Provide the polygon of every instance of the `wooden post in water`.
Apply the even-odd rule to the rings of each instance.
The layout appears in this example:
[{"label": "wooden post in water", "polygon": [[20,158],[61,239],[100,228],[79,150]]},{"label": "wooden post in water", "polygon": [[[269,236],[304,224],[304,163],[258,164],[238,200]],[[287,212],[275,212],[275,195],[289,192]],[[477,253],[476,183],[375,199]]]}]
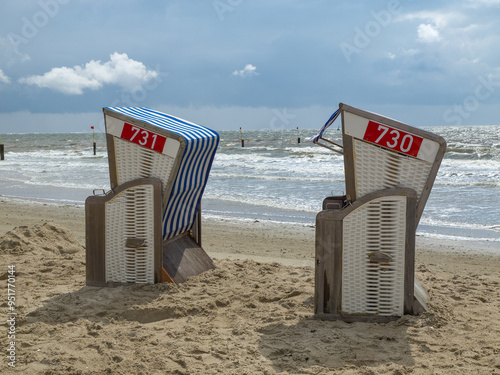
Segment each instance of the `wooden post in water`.
[{"label": "wooden post in water", "polygon": [[241,143],[241,147],[244,147],[244,140],[242,134],[242,129],[240,126],[240,133]]},{"label": "wooden post in water", "polygon": [[0,160],[4,160],[4,144],[0,144]]},{"label": "wooden post in water", "polygon": [[91,128],[93,132],[93,153],[95,157],[96,154],[96,145],[95,141],[94,126],[91,126]]},{"label": "wooden post in water", "polygon": [[300,127],[297,127],[297,143],[300,144],[299,128]]}]

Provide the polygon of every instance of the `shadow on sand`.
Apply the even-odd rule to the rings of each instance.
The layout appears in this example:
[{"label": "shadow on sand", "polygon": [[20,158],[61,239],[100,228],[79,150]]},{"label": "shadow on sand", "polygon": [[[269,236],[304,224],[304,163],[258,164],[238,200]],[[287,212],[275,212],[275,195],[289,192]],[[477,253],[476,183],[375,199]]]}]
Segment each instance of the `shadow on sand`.
[{"label": "shadow on sand", "polygon": [[346,323],[342,321],[323,321],[310,318],[300,320],[297,324],[288,326],[282,323],[270,325],[261,330],[261,340],[259,344],[261,354],[271,361],[275,369],[291,371],[310,368],[316,366],[333,370],[345,369],[351,367],[369,367],[386,366],[390,368],[394,364],[398,366],[410,366],[414,364],[407,336],[407,327],[404,322],[404,318],[400,321],[388,323]]}]

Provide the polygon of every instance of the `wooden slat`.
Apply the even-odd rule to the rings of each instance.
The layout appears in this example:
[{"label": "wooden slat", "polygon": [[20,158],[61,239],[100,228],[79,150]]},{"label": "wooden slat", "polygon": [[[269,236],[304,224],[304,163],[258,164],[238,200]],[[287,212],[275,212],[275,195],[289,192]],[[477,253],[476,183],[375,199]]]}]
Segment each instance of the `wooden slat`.
[{"label": "wooden slat", "polygon": [[117,168],[116,163],[115,144],[115,140],[113,136],[107,133],[106,132],[106,137],[108,156],[108,163],[110,174],[110,185],[112,189],[116,188],[119,185],[118,180]]},{"label": "wooden slat", "polygon": [[105,208],[102,202],[102,197],[95,196],[91,196],[86,199],[85,206],[86,245],[86,285],[93,286],[106,286],[105,277]]},{"label": "wooden slat", "polygon": [[405,251],[404,289],[404,314],[413,314],[414,287],[415,267],[415,251],[416,219],[416,206],[417,196],[416,191],[412,190],[407,195],[406,220]]},{"label": "wooden slat", "polygon": [[215,268],[212,260],[206,253],[202,247],[198,245],[192,237],[188,235],[181,235],[164,242],[163,247],[163,268],[175,283],[181,283],[186,281],[189,276],[194,276],[211,269]]},{"label": "wooden slat", "polygon": [[316,233],[315,292],[315,314],[340,314],[342,264],[342,221],[339,216],[339,211],[335,210],[326,210],[318,213],[316,221]]},{"label": "wooden slat", "polygon": [[348,200],[353,201],[357,200],[356,189],[356,183],[355,166],[353,137],[346,134],[345,129],[345,121],[344,117],[343,112],[341,112],[342,126],[343,141],[344,159],[344,167],[346,190],[346,195],[348,195]]}]

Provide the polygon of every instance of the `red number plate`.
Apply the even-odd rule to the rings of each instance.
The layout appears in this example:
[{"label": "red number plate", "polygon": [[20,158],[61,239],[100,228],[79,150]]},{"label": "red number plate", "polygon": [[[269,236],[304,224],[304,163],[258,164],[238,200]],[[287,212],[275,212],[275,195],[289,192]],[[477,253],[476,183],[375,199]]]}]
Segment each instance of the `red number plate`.
[{"label": "red number plate", "polygon": [[121,138],[161,153],[163,150],[166,141],[166,137],[160,135],[141,128],[131,124],[125,123],[121,134]]},{"label": "red number plate", "polygon": [[363,139],[369,142],[406,154],[417,157],[419,151],[423,140],[423,138],[417,136],[394,128],[371,121],[370,121],[365,132]]}]

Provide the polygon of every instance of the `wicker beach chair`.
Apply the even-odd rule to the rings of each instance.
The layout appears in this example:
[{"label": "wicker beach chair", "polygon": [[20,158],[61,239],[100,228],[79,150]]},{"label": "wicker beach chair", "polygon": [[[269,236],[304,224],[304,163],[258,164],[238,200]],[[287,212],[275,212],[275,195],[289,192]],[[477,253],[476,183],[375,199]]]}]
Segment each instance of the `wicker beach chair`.
[{"label": "wicker beach chair", "polygon": [[[195,275],[213,267],[213,263],[201,246],[201,217],[200,204],[219,140],[218,134],[210,129],[164,113],[141,107],[109,107],[103,109],[105,120],[111,188],[111,192],[102,197],[96,196],[88,198],[86,203],[87,241],[87,285],[110,285],[118,283],[172,281],[177,283],[185,281],[188,276]],[[144,265],[124,260],[133,258],[127,254],[141,250],[143,246],[152,245],[151,241],[136,235],[134,231],[143,228],[154,229],[153,238],[160,238],[160,256],[152,255],[155,265],[148,263],[148,281],[124,275]],[[149,193],[135,194],[129,189],[137,189],[134,185],[151,186]],[[111,254],[119,260],[112,262],[106,261]],[[145,252],[153,254],[159,253],[156,247]],[[110,242],[111,237],[116,238],[115,242]]]},{"label": "wicker beach chair", "polygon": [[[415,233],[446,148],[446,143],[441,137],[382,116],[355,108],[341,103],[338,109],[311,140],[315,143],[344,155],[346,195],[327,197],[323,203],[323,209],[316,217],[316,272],[315,313],[318,318],[329,319],[381,321],[396,318],[404,314],[417,314],[426,309],[427,295],[418,281],[414,279]],[[326,139],[323,134],[340,114],[342,118],[342,143]]]}]

